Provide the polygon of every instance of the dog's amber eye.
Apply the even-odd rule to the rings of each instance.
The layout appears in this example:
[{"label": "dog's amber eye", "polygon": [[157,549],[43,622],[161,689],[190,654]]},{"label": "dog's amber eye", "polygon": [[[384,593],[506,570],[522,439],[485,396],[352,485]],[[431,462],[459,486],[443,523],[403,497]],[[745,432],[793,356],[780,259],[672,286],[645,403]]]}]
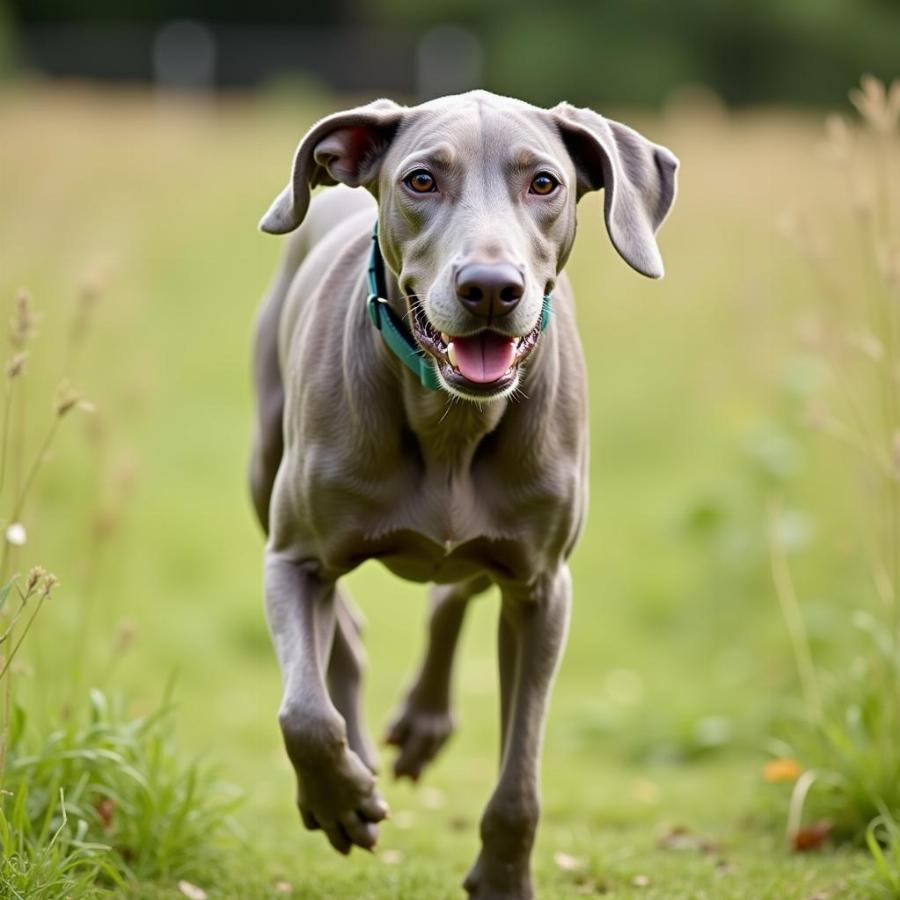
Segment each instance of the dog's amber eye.
[{"label": "dog's amber eye", "polygon": [[437,188],[435,179],[427,170],[423,169],[413,171],[404,180],[407,186],[412,190],[418,193],[426,193],[435,192]]},{"label": "dog's amber eye", "polygon": [[536,175],[532,181],[530,188],[530,193],[532,193],[544,196],[551,194],[559,184],[558,180],[551,175],[545,172],[541,172]]}]

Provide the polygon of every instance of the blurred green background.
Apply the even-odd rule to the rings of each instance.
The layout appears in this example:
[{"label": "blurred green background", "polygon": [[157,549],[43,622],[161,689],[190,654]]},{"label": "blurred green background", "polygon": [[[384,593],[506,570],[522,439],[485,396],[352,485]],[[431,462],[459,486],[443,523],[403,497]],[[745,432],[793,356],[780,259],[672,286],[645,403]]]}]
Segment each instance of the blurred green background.
[{"label": "blurred green background", "polygon": [[[661,104],[677,90],[694,84],[709,87],[731,105],[771,102],[828,105],[839,103],[864,70],[886,80],[895,74],[900,43],[900,6],[893,0],[760,0],[750,4],[717,0],[567,0],[549,5],[532,0],[485,3],[474,0],[337,0],[296,3],[283,0],[252,5],[231,0],[135,0],[126,4],[105,0],[3,0],[6,50],[18,64],[61,73],[144,79],[153,76],[153,41],[168,22],[189,19],[207,28],[218,50],[211,81],[227,85],[256,84],[294,75],[333,87],[376,92],[428,93],[429,77],[421,70],[443,65],[448,40],[462,74],[491,90],[549,106],[564,98],[576,103]],[[476,74],[466,59],[474,53]]]},{"label": "blurred green background", "polygon": [[[570,266],[590,375],[592,446],[590,518],[573,563],[576,596],[572,635],[552,705],[544,764],[544,816],[536,856],[541,896],[788,898],[869,896],[851,881],[864,862],[852,850],[802,857],[783,849],[784,798],[761,780],[769,736],[797,693],[790,647],[772,589],[766,540],[766,504],[779,498],[814,647],[824,662],[852,657],[847,611],[866,605],[862,558],[852,538],[864,514],[855,505],[844,453],[804,428],[805,409],[828,377],[803,338],[820,301],[816,282],[779,222],[801,209],[834,232],[826,252],[850,245],[851,216],[839,174],[821,153],[821,105],[840,107],[861,71],[897,75],[900,11],[888,0],[737,4],[712,2],[508,3],[434,2],[268,4],[114,3],[19,0],[1,8],[5,81],[0,82],[0,299],[9,304],[24,285],[43,314],[27,387],[34,446],[49,420],[53,386],[64,373],[98,406],[96,415],[68,422],[25,519],[30,537],[16,564],[40,562],[60,575],[62,587],[35,627],[17,682],[39,728],[76,709],[89,684],[124,692],[135,711],[152,707],[176,671],[180,745],[186,755],[209,754],[248,796],[241,818],[247,842],[227,872],[209,874],[209,896],[452,898],[477,845],[477,819],[493,782],[497,746],[494,632],[496,597],[482,600],[467,627],[456,689],[462,729],[420,787],[386,784],[394,819],[384,827],[380,855],[340,860],[298,825],[276,720],[281,683],[261,612],[261,550],[243,479],[250,432],[249,348],[256,305],[275,266],[281,242],[255,232],[256,221],[284,181],[296,139],[320,115],[386,91],[407,99],[470,80],[541,103],[589,102],[675,150],[683,162],[679,201],[660,238],[668,277],[654,284],[629,271],[609,247],[598,196],[584,199],[579,238]],[[367,564],[351,578],[350,589],[367,616],[369,719],[378,735],[422,647],[425,592]],[[86,288],[95,299],[83,348],[71,359],[65,349]],[[304,68],[303,41],[358,49],[313,68]],[[229,66],[277,33],[277,66]],[[407,47],[410,57],[376,77],[384,48]],[[195,24],[175,34],[173,58],[159,34],[175,17]],[[441,58],[442,33],[462,59]],[[443,67],[429,73],[430,51]]]}]

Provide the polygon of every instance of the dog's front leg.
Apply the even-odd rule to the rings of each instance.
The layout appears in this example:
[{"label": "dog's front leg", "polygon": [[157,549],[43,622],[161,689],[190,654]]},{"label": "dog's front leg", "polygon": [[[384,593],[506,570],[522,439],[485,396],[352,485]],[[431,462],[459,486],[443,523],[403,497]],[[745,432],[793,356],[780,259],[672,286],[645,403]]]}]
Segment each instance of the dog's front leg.
[{"label": "dog's front leg", "polygon": [[387,815],[388,807],[376,791],[373,773],[348,746],[346,724],[326,692],[325,673],[335,630],[335,583],[321,577],[317,564],[297,561],[286,554],[268,549],[265,566],[266,606],[270,629],[283,674],[284,694],[279,719],[287,752],[295,770],[298,786],[297,801],[304,824],[311,829],[321,828],[334,848],[345,855],[354,844],[371,850],[377,840],[377,823]]},{"label": "dog's front leg", "polygon": [[531,878],[530,858],[539,816],[539,764],[544,722],[550,690],[567,634],[571,600],[571,581],[568,568],[563,566],[555,572],[542,577],[526,591],[504,591],[501,610],[501,633],[503,648],[500,671],[505,721],[502,725],[504,737],[500,777],[481,820],[482,851],[464,883],[473,900],[531,900],[534,896]]}]

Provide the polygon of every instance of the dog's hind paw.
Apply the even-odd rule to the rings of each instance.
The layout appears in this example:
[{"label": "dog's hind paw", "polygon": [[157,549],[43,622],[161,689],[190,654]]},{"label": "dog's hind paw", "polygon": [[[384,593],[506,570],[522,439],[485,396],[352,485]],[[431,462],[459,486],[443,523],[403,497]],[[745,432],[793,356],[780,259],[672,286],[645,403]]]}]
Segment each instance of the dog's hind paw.
[{"label": "dog's hind paw", "polygon": [[424,767],[433,760],[455,730],[455,719],[448,708],[427,708],[416,701],[414,695],[409,695],[388,727],[385,738],[386,743],[400,749],[392,767],[396,778],[407,777],[414,781],[418,780]]}]

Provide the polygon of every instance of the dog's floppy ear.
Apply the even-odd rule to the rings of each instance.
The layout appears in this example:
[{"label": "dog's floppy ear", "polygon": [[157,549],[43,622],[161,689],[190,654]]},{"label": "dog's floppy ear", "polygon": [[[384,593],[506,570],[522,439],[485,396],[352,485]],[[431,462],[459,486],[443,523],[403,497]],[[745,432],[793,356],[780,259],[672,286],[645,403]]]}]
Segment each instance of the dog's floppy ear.
[{"label": "dog's floppy ear", "polygon": [[625,261],[637,271],[652,278],[659,278],[665,272],[655,236],[675,200],[678,159],[666,148],[652,143],[635,131],[588,109],[580,109],[563,102],[551,111],[560,134],[576,167],[579,199],[585,192],[603,188],[606,226],[613,245]]},{"label": "dog's floppy ear", "polygon": [[276,198],[259,223],[260,230],[273,234],[284,234],[297,228],[305,217],[313,186],[341,183],[354,187],[370,183],[376,177],[382,156],[400,125],[405,109],[389,100],[376,100],[370,104],[328,116],[315,124],[301,140],[295,153],[291,178],[287,186]]}]

